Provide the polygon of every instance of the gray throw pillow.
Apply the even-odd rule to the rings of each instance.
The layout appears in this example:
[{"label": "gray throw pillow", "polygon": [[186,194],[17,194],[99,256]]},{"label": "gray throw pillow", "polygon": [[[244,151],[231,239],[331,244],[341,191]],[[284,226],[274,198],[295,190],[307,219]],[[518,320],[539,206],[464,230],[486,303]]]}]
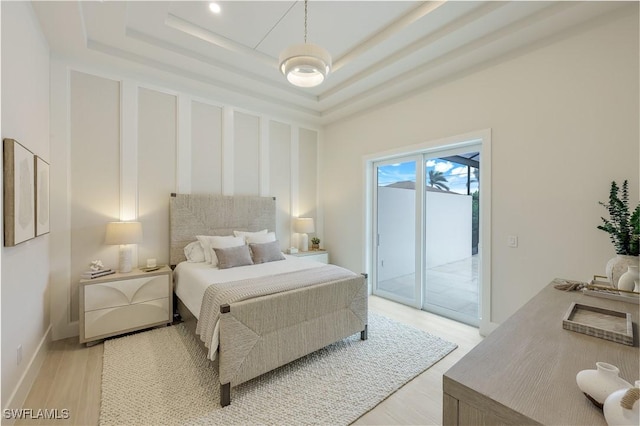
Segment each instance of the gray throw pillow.
[{"label": "gray throw pillow", "polygon": [[254,264],[258,264],[270,262],[274,261],[285,260],[285,258],[281,251],[280,247],[280,243],[276,240],[271,242],[263,243],[250,243],[249,246],[251,250],[252,255]]},{"label": "gray throw pillow", "polygon": [[218,267],[221,269],[225,269],[240,266],[251,265],[253,263],[249,249],[250,248],[246,245],[226,248],[214,248],[215,253],[218,258]]}]

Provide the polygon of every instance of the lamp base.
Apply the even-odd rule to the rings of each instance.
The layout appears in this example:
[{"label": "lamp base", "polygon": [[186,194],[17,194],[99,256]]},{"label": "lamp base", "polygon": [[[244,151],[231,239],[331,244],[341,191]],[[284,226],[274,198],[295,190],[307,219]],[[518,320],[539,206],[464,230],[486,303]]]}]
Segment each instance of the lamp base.
[{"label": "lamp base", "polygon": [[303,233],[299,235],[299,250],[303,252],[304,252],[308,251],[309,247],[308,242],[308,235],[305,233]]},{"label": "lamp base", "polygon": [[132,271],[132,251],[130,245],[121,245],[119,255],[119,268],[118,273],[127,273]]}]

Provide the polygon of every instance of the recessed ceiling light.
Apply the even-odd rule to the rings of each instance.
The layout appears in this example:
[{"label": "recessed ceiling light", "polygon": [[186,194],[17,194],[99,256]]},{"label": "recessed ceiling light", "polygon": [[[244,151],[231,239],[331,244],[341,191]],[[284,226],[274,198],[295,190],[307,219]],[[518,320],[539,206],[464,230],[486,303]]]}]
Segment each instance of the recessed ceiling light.
[{"label": "recessed ceiling light", "polygon": [[221,12],[221,8],[219,4],[214,2],[210,2],[212,3],[209,3],[209,8],[213,13],[218,14]]}]

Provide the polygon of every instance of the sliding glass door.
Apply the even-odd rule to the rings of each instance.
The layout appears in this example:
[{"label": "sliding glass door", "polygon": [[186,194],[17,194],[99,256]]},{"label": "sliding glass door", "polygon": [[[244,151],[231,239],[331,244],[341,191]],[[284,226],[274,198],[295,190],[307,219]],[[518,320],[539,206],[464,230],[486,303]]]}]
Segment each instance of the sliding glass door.
[{"label": "sliding glass door", "polygon": [[479,147],[469,147],[434,151],[374,163],[373,224],[373,292],[377,295],[473,325],[479,324],[479,180],[480,160]]},{"label": "sliding glass door", "polygon": [[375,182],[374,191],[374,252],[375,263],[374,274],[374,293],[390,299],[420,308],[422,298],[420,252],[421,240],[420,233],[416,233],[416,227],[420,227],[420,215],[422,199],[415,187],[422,181],[422,156],[414,156],[376,163],[374,167]]},{"label": "sliding glass door", "polygon": [[444,151],[425,156],[424,163],[425,176],[424,231],[424,285],[422,309],[475,326],[479,325],[479,189],[480,155],[478,151],[470,151],[453,153]]}]

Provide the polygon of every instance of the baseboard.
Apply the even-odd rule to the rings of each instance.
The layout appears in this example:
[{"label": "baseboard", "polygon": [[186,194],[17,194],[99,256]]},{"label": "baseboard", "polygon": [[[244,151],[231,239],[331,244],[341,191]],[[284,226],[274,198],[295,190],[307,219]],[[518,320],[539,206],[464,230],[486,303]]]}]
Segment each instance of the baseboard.
[{"label": "baseboard", "polygon": [[484,322],[481,320],[479,328],[479,333],[482,337],[486,337],[490,334],[497,328],[501,325],[498,323],[493,322],[489,321]]},{"label": "baseboard", "polygon": [[[51,339],[52,325],[49,325],[35,352],[31,358],[27,367],[20,379],[16,387],[8,400],[6,407],[3,409],[11,409],[22,408],[40,370],[49,350]],[[6,419],[3,414],[2,425],[13,425],[16,419]]]},{"label": "baseboard", "polygon": [[52,341],[62,340],[67,338],[79,336],[79,321],[74,321],[72,322],[66,322],[63,324],[59,324],[55,326],[52,332]]}]

